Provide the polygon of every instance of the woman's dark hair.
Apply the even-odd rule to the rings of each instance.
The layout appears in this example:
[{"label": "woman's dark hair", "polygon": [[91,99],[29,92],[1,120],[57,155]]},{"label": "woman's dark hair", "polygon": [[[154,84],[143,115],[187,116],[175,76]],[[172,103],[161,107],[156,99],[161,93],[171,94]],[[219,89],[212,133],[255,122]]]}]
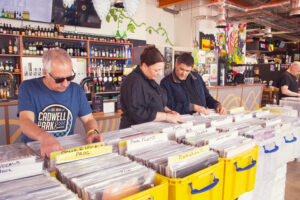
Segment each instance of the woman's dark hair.
[{"label": "woman's dark hair", "polygon": [[187,65],[188,66],[193,67],[194,65],[194,59],[191,55],[190,53],[185,53],[181,54],[178,58],[177,63],[178,65],[183,64]]},{"label": "woman's dark hair", "polygon": [[150,46],[145,48],[140,57],[141,64],[145,63],[148,66],[155,64],[159,62],[165,62],[165,60],[163,56],[159,50],[154,46]]}]

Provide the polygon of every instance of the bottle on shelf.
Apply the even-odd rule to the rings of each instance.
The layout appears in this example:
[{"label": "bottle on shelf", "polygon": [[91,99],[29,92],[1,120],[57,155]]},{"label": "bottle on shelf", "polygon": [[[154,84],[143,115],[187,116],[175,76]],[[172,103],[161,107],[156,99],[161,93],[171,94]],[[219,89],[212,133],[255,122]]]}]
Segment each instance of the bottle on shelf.
[{"label": "bottle on shelf", "polygon": [[13,54],[13,49],[12,42],[13,41],[9,40],[8,52],[9,54]]},{"label": "bottle on shelf", "polygon": [[15,40],[13,48],[13,52],[14,54],[18,54],[18,48],[16,43],[18,42],[16,41]]},{"label": "bottle on shelf", "polygon": [[0,71],[4,71],[5,70],[2,60],[0,63]]}]

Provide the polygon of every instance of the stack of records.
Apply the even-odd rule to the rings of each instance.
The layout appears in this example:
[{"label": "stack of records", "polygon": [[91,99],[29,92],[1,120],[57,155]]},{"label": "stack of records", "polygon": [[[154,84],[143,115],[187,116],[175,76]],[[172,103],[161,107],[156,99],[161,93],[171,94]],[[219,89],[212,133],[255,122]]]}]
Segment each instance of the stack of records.
[{"label": "stack of records", "polygon": [[[66,188],[54,178],[49,176],[41,175],[38,175],[19,179],[0,183],[0,199],[11,200],[16,200],[20,199],[25,200],[33,200],[31,199],[40,200],[76,200],[78,199],[76,195]],[[25,169],[28,170],[28,168]]]},{"label": "stack of records", "polygon": [[141,135],[145,135],[145,133],[143,132],[138,131],[131,128],[125,128],[127,129],[114,130],[116,131],[107,132],[104,134],[103,135],[103,140],[104,140],[106,145],[112,145],[113,147],[113,152],[118,152],[123,155],[125,150],[121,148],[120,144],[123,141],[125,141],[131,138],[133,138]]},{"label": "stack of records", "polygon": [[300,109],[300,98],[298,98],[298,101],[282,100],[280,100],[280,106],[276,105],[266,105],[265,109],[267,109],[271,110],[275,112],[278,112],[284,115],[294,117],[298,117],[299,115],[298,116]]},{"label": "stack of records", "polygon": [[166,141],[161,142],[158,144],[147,145],[142,148],[133,149],[126,152],[127,156],[134,160],[143,164],[148,167],[153,169],[160,174],[166,176],[170,178],[182,178],[189,175],[199,171],[205,168],[218,162],[218,156],[215,152],[209,151],[209,146],[206,146],[199,148],[176,143],[175,141]]},{"label": "stack of records", "polygon": [[31,176],[44,173],[43,172],[43,163],[42,161],[36,153],[29,148],[29,147],[22,143],[14,143],[16,144],[6,145],[0,146],[0,182]]},{"label": "stack of records", "polygon": [[[58,142],[62,145],[65,150],[58,152],[53,152],[50,154],[50,158],[45,158],[44,161],[44,167],[50,172],[51,172],[55,171],[56,159],[56,155],[59,154],[65,154],[73,152],[77,152],[83,150],[95,148],[99,148],[105,144],[100,142],[87,145],[87,142],[86,137],[78,134],[74,134],[76,135],[73,135],[62,137],[57,138]],[[40,154],[40,144],[37,140],[33,142],[27,143],[28,146],[33,149],[36,153]]]},{"label": "stack of records", "polygon": [[108,153],[96,157],[75,161],[68,163],[57,165],[57,178],[80,197],[85,200],[91,200],[95,199],[100,200],[114,200],[120,199],[150,188],[154,186],[155,176],[155,172],[125,157],[120,156],[115,153]]},{"label": "stack of records", "polygon": [[[232,158],[243,153],[252,149],[255,147],[255,141],[251,139],[241,136],[231,135],[233,136],[224,138],[223,139],[218,141],[214,144],[210,145],[211,149],[212,149],[220,155],[220,157],[225,158]],[[226,134],[225,132],[224,134],[220,134],[222,135]]]},{"label": "stack of records", "polygon": [[[86,137],[82,135],[78,134],[74,134],[69,136],[61,137],[56,138],[63,147],[65,149],[69,149],[75,147],[81,146],[85,144],[87,144]],[[38,141],[32,141],[34,142],[30,142],[26,144],[38,154],[40,154],[40,142]]]}]

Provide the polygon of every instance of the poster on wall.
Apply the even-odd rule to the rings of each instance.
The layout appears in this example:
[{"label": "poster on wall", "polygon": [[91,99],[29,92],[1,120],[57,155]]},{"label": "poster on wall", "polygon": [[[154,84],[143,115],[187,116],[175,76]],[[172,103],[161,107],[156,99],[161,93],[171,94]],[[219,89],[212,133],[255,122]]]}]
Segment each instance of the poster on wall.
[{"label": "poster on wall", "polygon": [[295,53],[294,56],[294,61],[300,61],[300,54]]},{"label": "poster on wall", "polygon": [[173,49],[170,47],[165,47],[164,52],[165,56],[164,54],[165,58],[165,65],[164,74],[165,76],[171,73],[172,72],[172,68],[173,62],[172,64],[173,56]]},{"label": "poster on wall", "polygon": [[217,75],[218,65],[216,64],[211,64],[210,67],[210,81],[213,82],[217,82],[217,77],[218,79]]},{"label": "poster on wall", "polygon": [[246,39],[246,24],[228,24],[226,28],[222,29],[218,34],[217,48],[219,53],[223,52],[227,54],[231,62],[233,62],[237,64],[243,64],[245,63]]}]

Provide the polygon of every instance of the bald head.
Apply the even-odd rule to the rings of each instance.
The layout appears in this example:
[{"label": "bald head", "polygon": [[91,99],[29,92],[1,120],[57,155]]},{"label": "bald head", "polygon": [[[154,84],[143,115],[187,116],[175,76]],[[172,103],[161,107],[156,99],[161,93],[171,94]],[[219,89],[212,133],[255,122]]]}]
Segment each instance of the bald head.
[{"label": "bald head", "polygon": [[294,62],[293,62],[289,68],[289,71],[292,75],[296,76],[300,74],[300,62],[296,61]]}]

